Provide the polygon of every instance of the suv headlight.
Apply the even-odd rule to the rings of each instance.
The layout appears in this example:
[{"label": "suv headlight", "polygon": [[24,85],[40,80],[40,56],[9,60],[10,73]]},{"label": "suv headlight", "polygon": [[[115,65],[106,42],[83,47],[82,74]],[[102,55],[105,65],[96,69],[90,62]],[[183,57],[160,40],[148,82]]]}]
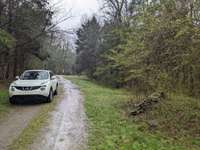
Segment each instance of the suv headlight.
[{"label": "suv headlight", "polygon": [[44,85],[42,86],[41,86],[40,90],[42,91],[46,90],[47,86],[48,85]]},{"label": "suv headlight", "polygon": [[15,87],[13,86],[11,86],[11,91],[14,92],[15,91]]},{"label": "suv headlight", "polygon": [[15,91],[15,87],[14,86],[10,86],[10,91],[14,92]]},{"label": "suv headlight", "polygon": [[13,92],[16,90],[15,87],[17,84],[14,82],[13,81],[10,85],[10,90]]}]

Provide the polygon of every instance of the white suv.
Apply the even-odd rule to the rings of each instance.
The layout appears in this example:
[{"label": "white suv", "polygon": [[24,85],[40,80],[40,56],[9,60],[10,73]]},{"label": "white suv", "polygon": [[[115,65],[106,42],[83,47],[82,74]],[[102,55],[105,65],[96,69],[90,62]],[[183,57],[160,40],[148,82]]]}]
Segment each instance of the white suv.
[{"label": "white suv", "polygon": [[9,88],[9,97],[10,103],[14,104],[16,100],[20,100],[26,101],[29,99],[45,99],[47,102],[51,102],[52,100],[54,95],[57,95],[58,83],[57,77],[50,71],[46,70],[27,70],[29,71],[25,71],[20,77],[16,77],[17,79],[16,81],[12,82]]}]

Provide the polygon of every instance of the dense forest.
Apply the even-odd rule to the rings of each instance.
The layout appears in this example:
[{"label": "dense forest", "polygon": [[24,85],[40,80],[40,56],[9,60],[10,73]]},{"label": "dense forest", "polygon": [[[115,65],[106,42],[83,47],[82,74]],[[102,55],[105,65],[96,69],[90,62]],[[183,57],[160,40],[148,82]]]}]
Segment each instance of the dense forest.
[{"label": "dense forest", "polygon": [[55,26],[58,24],[53,21],[55,13],[54,7],[50,5],[48,0],[0,0],[0,79],[9,79],[18,75],[26,69],[50,69],[59,74],[73,74],[75,69],[77,74],[85,74],[91,78],[115,87],[125,87],[134,88],[139,91],[150,92],[157,90],[172,90],[184,92],[194,96],[199,95],[200,83],[200,74],[199,59],[200,53],[199,49],[200,45],[200,1],[196,0],[103,0],[103,4],[101,8],[101,16],[97,14],[84,21],[81,26],[76,32],[77,37],[76,44],[77,57],[73,52],[73,47],[65,33]]},{"label": "dense forest", "polygon": [[[50,5],[49,0],[1,0],[0,3],[0,80],[5,79],[11,79],[17,75],[21,73],[26,69],[51,69],[57,73],[71,73],[72,66],[66,62],[69,61],[74,57],[74,55],[71,50],[69,43],[66,39],[64,32],[55,26],[69,18],[69,16],[62,18],[57,22],[53,22],[53,18],[55,13],[54,7]],[[61,67],[65,65],[68,67]],[[59,59],[56,58],[59,57]]]},{"label": "dense forest", "polygon": [[81,27],[77,32],[77,53],[76,70],[77,72],[86,74],[91,78],[116,87],[126,87],[133,88],[140,91],[147,92],[151,92],[157,90],[183,92],[195,96],[199,95],[200,83],[200,49],[200,1],[196,0],[117,0],[104,0],[102,10],[104,15],[104,19],[99,19],[99,16],[94,16],[83,23]]}]

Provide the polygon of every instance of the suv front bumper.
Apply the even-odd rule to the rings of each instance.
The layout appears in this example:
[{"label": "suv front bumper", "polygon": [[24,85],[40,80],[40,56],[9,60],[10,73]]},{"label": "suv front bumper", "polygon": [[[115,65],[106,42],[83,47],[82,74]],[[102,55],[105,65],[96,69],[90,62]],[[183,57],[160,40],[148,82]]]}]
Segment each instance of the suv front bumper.
[{"label": "suv front bumper", "polygon": [[15,88],[15,89],[13,92],[10,88],[9,91],[9,96],[10,98],[15,97],[36,97],[34,96],[39,97],[37,96],[44,97],[48,97],[49,95],[49,91],[47,87],[44,91],[43,89],[43,91],[39,89],[30,91],[25,91],[19,90]]},{"label": "suv front bumper", "polygon": [[10,100],[21,101],[23,102],[28,101],[34,101],[45,100],[48,98],[46,96],[38,95],[16,95],[11,97],[10,96]]}]

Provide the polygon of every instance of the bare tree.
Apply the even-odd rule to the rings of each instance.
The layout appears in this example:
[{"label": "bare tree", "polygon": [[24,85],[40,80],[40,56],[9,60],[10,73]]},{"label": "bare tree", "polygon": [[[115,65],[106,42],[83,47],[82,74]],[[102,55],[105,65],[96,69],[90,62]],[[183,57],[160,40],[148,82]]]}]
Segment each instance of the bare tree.
[{"label": "bare tree", "polygon": [[102,9],[104,10],[105,14],[109,16],[112,21],[113,19],[113,22],[118,24],[123,22],[123,19],[128,10],[128,0],[104,0],[103,8]]}]

